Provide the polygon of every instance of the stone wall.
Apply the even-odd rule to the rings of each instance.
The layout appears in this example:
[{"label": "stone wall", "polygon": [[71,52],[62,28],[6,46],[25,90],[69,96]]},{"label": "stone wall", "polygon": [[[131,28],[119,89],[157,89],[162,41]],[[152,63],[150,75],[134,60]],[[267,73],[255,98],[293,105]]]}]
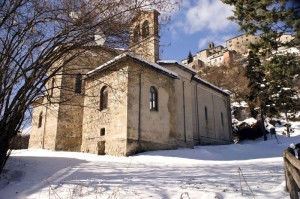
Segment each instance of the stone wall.
[{"label": "stone wall", "polygon": [[[84,91],[84,80],[81,84],[82,91],[79,93],[75,93],[76,75],[81,73],[83,81],[85,76],[85,74],[89,71],[109,60],[117,54],[115,51],[108,50],[101,47],[92,47],[84,53],[80,54],[60,71],[59,71],[57,75],[50,79],[50,80],[46,86],[47,91],[44,95],[48,95],[34,104],[31,135],[29,145],[32,148],[43,148],[53,150],[80,151],[81,147],[82,137],[83,103],[85,95]],[[38,127],[39,114],[42,113],[43,121],[41,127]],[[50,69],[54,69],[58,66],[59,62]],[[50,94],[52,89],[53,95]],[[54,84],[51,83],[54,79]]]},{"label": "stone wall", "polygon": [[[111,67],[107,70],[87,78],[85,87],[87,96],[84,101],[83,124],[82,140],[81,151],[86,152],[99,154],[122,155],[126,155],[126,140],[127,136],[126,132],[127,126],[127,95],[128,75],[126,63],[120,63],[120,66]],[[99,111],[100,103],[100,92],[104,85],[108,87],[108,105],[107,109]],[[101,133],[102,130],[105,129],[105,134]]]},{"label": "stone wall", "polygon": [[[165,67],[175,72],[179,75],[179,78],[175,80],[176,102],[176,134],[179,135],[178,142],[181,147],[193,147],[194,145],[205,144],[222,144],[229,143],[232,139],[230,104],[230,97],[200,82],[193,80],[192,82],[193,77],[192,73],[187,71],[177,64],[164,64]],[[207,114],[205,114],[205,109],[207,110]],[[223,118],[223,124],[222,121],[222,116]]]},{"label": "stone wall", "polygon": [[[51,150],[55,150],[56,140],[57,127],[58,119],[58,106],[54,104],[49,104],[47,98],[43,97],[36,101],[33,108],[32,123],[32,127],[30,132],[29,147],[30,148],[43,148]],[[39,120],[40,116],[42,117],[41,124],[41,126],[39,126]]]},{"label": "stone wall", "polygon": [[[195,142],[198,144],[228,144],[232,139],[231,121],[229,96],[223,95],[201,84],[197,83],[197,90],[195,93],[194,102],[198,101],[197,106],[198,115],[199,116],[195,115],[195,124],[194,128]],[[207,114],[205,113],[205,109],[207,110]],[[223,122],[221,121],[223,116]]]},{"label": "stone wall", "polygon": [[248,52],[249,46],[247,46],[251,43],[256,43],[259,41],[260,37],[261,36],[255,35],[247,35],[243,34],[245,35],[240,35],[236,37],[226,40],[226,46],[228,49],[229,50],[233,50],[240,54],[247,54]]},{"label": "stone wall", "polygon": [[[41,105],[43,101],[43,98],[39,98],[38,101],[37,99],[33,105],[32,120],[31,124],[32,126],[30,132],[31,138],[30,136],[29,144],[29,148],[42,148],[43,146],[43,129],[38,127],[39,118],[41,113],[43,113],[44,108]],[[41,116],[45,118],[44,114]]]},{"label": "stone wall", "polygon": [[193,86],[191,83],[192,74],[189,73],[177,67],[173,69],[179,75],[179,79],[177,79],[175,83],[176,91],[177,105],[176,103],[177,113],[177,134],[181,135],[180,136],[180,140],[179,138],[181,148],[182,147],[193,147],[193,113],[192,115],[193,109],[193,102],[192,104],[193,96]]},{"label": "stone wall", "polygon": [[[128,139],[127,154],[130,154],[141,151],[168,149],[177,147],[177,140],[179,135],[176,134],[176,114],[174,114],[176,107],[175,98],[174,79],[168,76],[142,65],[132,63],[129,68],[128,103],[128,130],[127,128]],[[155,87],[158,93],[158,111],[150,110],[150,89],[151,85]]]},{"label": "stone wall", "polygon": [[23,135],[25,134],[18,133],[13,139],[11,143],[11,144],[10,148],[13,149],[17,150],[18,149],[28,149],[29,139],[29,134]]},{"label": "stone wall", "polygon": [[[158,31],[159,27],[158,20],[159,13],[157,11],[153,10],[147,10],[149,11],[145,11],[141,12],[139,16],[134,20],[130,30],[131,32],[130,45],[131,51],[139,55],[152,62],[156,62],[159,58],[159,38]],[[147,31],[144,30],[143,26],[145,21],[147,21],[149,26],[148,27]],[[147,32],[146,36],[145,32]]]}]

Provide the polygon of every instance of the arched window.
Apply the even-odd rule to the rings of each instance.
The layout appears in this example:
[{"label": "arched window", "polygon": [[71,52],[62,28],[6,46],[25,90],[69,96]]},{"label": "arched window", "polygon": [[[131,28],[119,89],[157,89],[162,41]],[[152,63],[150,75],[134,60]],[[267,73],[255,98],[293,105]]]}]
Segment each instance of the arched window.
[{"label": "arched window", "polygon": [[207,107],[205,105],[205,120],[208,121],[208,116]]},{"label": "arched window", "polygon": [[82,85],[82,74],[78,73],[76,76],[75,83],[75,93],[81,93]]},{"label": "arched window", "polygon": [[134,29],[133,35],[133,39],[134,43],[136,43],[140,42],[140,27],[138,24]]},{"label": "arched window", "polygon": [[222,126],[224,126],[224,124],[223,113],[221,111],[221,118]]},{"label": "arched window", "polygon": [[146,19],[146,22],[145,20],[142,26],[142,37],[145,38],[148,36],[149,36],[149,23]]},{"label": "arched window", "polygon": [[107,86],[103,86],[100,92],[100,111],[105,110],[103,109],[107,109],[108,105],[108,88]]},{"label": "arched window", "polygon": [[42,125],[43,116],[43,112],[40,112],[38,122],[38,127],[39,129]]},{"label": "arched window", "polygon": [[158,111],[158,95],[157,91],[155,87],[151,86],[150,89],[150,110],[153,110]]}]

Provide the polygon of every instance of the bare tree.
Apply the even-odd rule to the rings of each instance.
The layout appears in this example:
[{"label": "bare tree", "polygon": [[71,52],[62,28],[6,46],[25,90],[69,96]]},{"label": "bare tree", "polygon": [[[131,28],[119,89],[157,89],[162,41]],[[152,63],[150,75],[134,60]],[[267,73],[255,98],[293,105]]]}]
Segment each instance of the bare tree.
[{"label": "bare tree", "polygon": [[247,88],[248,80],[244,75],[245,71],[245,68],[241,66],[234,64],[233,64],[229,66],[222,65],[218,67],[217,66],[213,67],[207,67],[203,69],[201,73],[199,73],[199,76],[206,80],[223,89],[228,90],[229,90],[232,96],[234,101],[240,102],[246,100],[246,97],[248,90]]},{"label": "bare tree", "polygon": [[105,41],[105,45],[111,47],[120,47],[127,48],[129,37],[129,27],[130,23],[140,10],[145,8],[168,9],[179,2],[171,0],[120,0],[116,1],[104,0],[58,0],[54,1],[48,0],[2,0],[0,4],[0,79],[1,86],[0,89],[0,170],[1,172],[8,156],[10,142],[20,129],[23,123],[26,111],[30,106],[38,97],[47,93],[46,86],[47,82],[60,71],[65,66],[77,57],[85,53],[93,44],[95,33],[98,33],[98,39]]}]

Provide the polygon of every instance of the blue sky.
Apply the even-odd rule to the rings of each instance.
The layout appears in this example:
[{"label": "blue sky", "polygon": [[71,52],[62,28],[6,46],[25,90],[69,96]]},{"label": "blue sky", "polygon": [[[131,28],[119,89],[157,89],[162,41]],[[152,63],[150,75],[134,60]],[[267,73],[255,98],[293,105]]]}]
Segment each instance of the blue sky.
[{"label": "blue sky", "polygon": [[228,20],[227,17],[233,15],[232,10],[233,8],[223,3],[219,0],[183,0],[183,1],[179,9],[174,10],[171,16],[171,21],[167,24],[163,26],[160,33],[161,37],[160,43],[161,47],[161,59],[181,60],[187,57],[189,50],[193,54],[206,48],[209,42],[213,42],[217,45],[225,45],[225,41],[228,39],[241,34],[238,30],[239,29],[237,24]]}]

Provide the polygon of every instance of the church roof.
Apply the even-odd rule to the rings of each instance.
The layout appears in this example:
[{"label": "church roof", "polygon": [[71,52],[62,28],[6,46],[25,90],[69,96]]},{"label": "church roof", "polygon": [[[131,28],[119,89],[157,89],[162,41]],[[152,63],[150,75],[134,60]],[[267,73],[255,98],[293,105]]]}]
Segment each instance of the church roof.
[{"label": "church roof", "polygon": [[227,96],[229,96],[229,93],[214,85],[197,76],[193,76],[193,80],[195,80],[195,81],[200,83],[212,89],[222,93],[223,94]]},{"label": "church roof", "polygon": [[152,69],[156,70],[164,74],[173,78],[178,78],[178,74],[161,66],[160,65],[153,62],[151,62],[133,53],[127,52],[126,52],[103,64],[87,73],[87,75],[88,77],[93,75],[108,68],[113,65],[127,58],[131,58],[131,59],[135,60],[144,64]]},{"label": "church roof", "polygon": [[195,70],[187,66],[176,60],[159,60],[158,63],[161,64],[177,64],[175,65],[182,69],[190,73],[195,74],[197,73]]},{"label": "church roof", "polygon": [[182,63],[175,60],[161,60],[157,62],[160,64],[174,64],[178,67],[192,74],[192,79],[197,82],[210,88],[223,94],[228,96],[229,94],[225,91],[218,87],[204,80],[197,76],[196,77],[197,72],[193,69],[189,67]]}]

